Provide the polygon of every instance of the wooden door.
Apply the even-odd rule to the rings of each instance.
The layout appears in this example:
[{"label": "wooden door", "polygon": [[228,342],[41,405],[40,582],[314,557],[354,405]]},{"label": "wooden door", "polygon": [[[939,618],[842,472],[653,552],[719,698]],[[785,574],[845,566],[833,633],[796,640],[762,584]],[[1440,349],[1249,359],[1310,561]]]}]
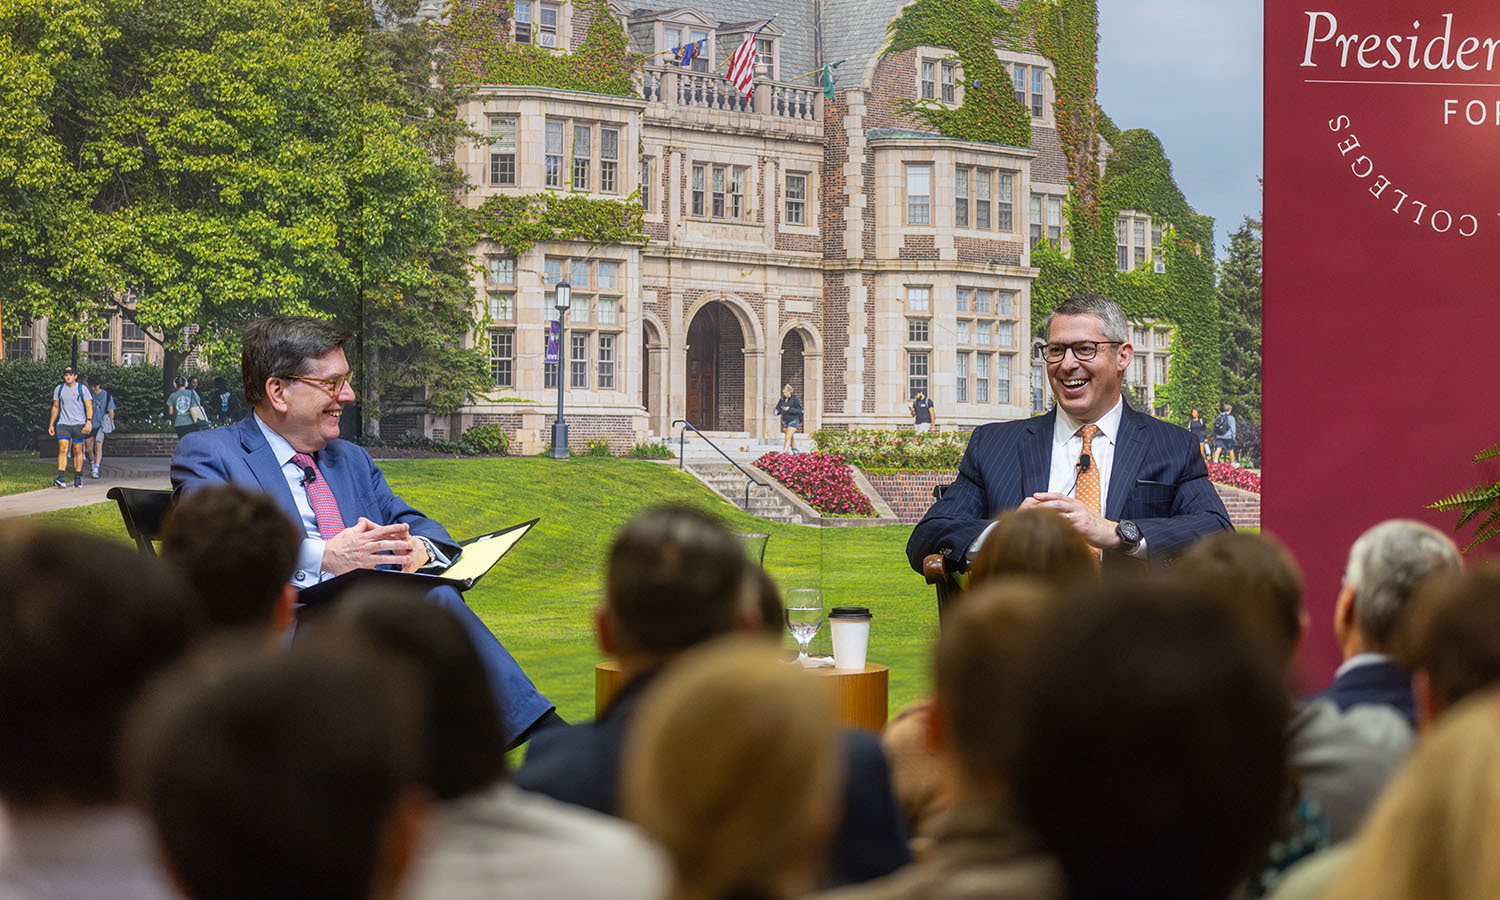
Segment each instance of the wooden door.
[{"label": "wooden door", "polygon": [[696,315],[688,330],[686,417],[691,424],[705,431],[717,429],[718,314],[715,307],[711,304]]}]

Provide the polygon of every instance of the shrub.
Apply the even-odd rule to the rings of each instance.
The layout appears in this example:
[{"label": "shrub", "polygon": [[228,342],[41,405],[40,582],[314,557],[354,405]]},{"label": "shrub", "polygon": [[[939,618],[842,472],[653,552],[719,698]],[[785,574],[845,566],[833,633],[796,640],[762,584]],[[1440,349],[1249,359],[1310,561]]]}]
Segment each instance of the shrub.
[{"label": "shrub", "polygon": [[627,455],[632,458],[655,459],[672,459],[676,456],[664,440],[651,441],[635,443]]},{"label": "shrub", "polygon": [[510,439],[498,424],[483,424],[471,427],[463,435],[460,442],[464,455],[504,455],[508,450]]},{"label": "shrub", "polygon": [[607,457],[612,455],[608,441],[603,439],[589,441],[586,453],[582,455],[592,457]]},{"label": "shrub", "polygon": [[1231,465],[1227,462],[1209,462],[1208,467],[1210,480],[1219,483],[1260,494],[1261,490],[1261,477],[1257,473]]},{"label": "shrub", "polygon": [[835,454],[817,453],[793,454],[772,452],[762,455],[753,464],[783,484],[820,513],[826,515],[874,516],[874,510],[869,500],[855,485],[844,457]]},{"label": "shrub", "polygon": [[859,468],[920,471],[956,469],[967,445],[968,433],[954,431],[920,434],[911,430],[863,430],[833,431],[821,430],[811,435],[820,452],[840,455]]}]

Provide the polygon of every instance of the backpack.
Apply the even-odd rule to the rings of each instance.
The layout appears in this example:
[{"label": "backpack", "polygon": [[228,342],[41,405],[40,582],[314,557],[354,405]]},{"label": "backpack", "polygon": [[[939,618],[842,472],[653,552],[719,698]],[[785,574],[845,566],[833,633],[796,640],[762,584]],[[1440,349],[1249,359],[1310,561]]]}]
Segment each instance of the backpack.
[{"label": "backpack", "polygon": [[1214,433],[1216,437],[1223,437],[1227,435],[1230,429],[1228,415],[1224,413],[1220,413],[1216,419],[1214,425]]}]

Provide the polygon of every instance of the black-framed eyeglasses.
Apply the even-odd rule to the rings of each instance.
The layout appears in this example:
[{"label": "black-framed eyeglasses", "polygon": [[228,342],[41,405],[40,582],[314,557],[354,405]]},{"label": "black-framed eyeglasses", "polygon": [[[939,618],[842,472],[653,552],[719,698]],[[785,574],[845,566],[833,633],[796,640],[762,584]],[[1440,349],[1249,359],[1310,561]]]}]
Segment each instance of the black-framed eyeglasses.
[{"label": "black-framed eyeglasses", "polygon": [[1043,358],[1050,363],[1061,362],[1070,349],[1075,357],[1079,362],[1092,360],[1097,354],[1099,347],[1103,345],[1124,345],[1125,341],[1080,341],[1069,344],[1046,344],[1041,348]]},{"label": "black-framed eyeglasses", "polygon": [[332,398],[337,398],[346,384],[353,386],[350,372],[335,378],[323,379],[297,375],[289,375],[277,376],[284,380],[293,381],[300,381],[317,387],[326,393]]}]

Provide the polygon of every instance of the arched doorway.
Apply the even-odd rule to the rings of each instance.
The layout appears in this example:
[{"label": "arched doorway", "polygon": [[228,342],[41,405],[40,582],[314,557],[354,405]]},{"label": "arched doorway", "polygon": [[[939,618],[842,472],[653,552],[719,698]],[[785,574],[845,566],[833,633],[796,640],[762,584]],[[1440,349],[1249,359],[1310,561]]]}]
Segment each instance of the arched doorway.
[{"label": "arched doorway", "polygon": [[722,302],[712,301],[699,310],[690,323],[687,334],[686,373],[686,418],[699,429],[722,431],[742,431],[745,427],[745,339],[740,324],[731,310]]},{"label": "arched doorway", "polygon": [[800,334],[795,330],[787,333],[781,343],[781,366],[780,381],[777,386],[778,394],[781,387],[790,384],[795,394],[806,402],[804,355],[804,343]]}]

